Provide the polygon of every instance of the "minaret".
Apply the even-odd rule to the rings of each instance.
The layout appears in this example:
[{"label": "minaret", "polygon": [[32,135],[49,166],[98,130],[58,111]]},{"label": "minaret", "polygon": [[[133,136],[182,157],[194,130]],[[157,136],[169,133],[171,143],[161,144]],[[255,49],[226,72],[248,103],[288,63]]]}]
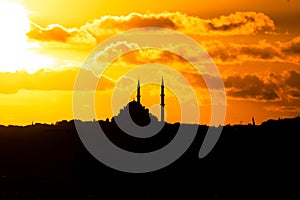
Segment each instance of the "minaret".
[{"label": "minaret", "polygon": [[255,126],[255,120],[253,116],[252,119],[252,125]]},{"label": "minaret", "polygon": [[164,100],[164,95],[165,97],[164,90],[164,82],[162,77],[161,92],[161,96],[160,94],[161,98],[161,105],[160,103],[161,107],[161,121],[164,122],[164,105],[165,107]]},{"label": "minaret", "polygon": [[140,82],[138,78],[137,91],[137,102],[140,103],[140,96],[141,98],[140,91]]}]

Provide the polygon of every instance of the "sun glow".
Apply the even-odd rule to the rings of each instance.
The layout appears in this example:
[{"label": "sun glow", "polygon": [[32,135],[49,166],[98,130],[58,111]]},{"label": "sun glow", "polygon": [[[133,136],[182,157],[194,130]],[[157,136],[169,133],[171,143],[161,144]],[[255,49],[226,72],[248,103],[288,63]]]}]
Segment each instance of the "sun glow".
[{"label": "sun glow", "polygon": [[41,68],[46,67],[52,64],[52,59],[48,58],[48,57],[36,54],[33,49],[36,48],[36,44],[28,42],[27,39],[26,34],[29,30],[30,26],[30,22],[28,18],[28,11],[21,6],[15,3],[0,0],[0,25],[1,29],[0,34],[0,55],[1,59],[0,66],[0,72],[12,72],[20,70],[24,70],[31,73]]}]

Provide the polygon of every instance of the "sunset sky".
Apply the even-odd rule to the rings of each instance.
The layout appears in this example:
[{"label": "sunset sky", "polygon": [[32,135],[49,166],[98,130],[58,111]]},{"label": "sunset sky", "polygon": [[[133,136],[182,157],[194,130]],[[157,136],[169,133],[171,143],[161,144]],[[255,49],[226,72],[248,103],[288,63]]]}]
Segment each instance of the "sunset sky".
[{"label": "sunset sky", "polygon": [[[294,0],[175,0],[58,0],[0,0],[0,124],[6,125],[10,124],[25,125],[33,122],[52,123],[65,119],[69,120],[73,119],[72,104],[73,87],[79,68],[94,48],[107,38],[127,30],[144,27],[161,27],[175,30],[187,35],[200,43],[213,59],[221,74],[226,89],[227,107],[225,124],[251,123],[251,118],[255,117],[257,124],[271,118],[300,116],[300,1]],[[209,94],[202,79],[196,76],[192,68],[187,61],[169,53],[156,50],[135,51],[115,61],[106,73],[106,79],[101,79],[96,96],[97,105],[110,105],[112,91],[122,74],[133,67],[148,63],[159,63],[170,66],[187,78],[194,89],[198,100],[201,114],[200,123],[208,124],[210,117],[210,103]],[[166,90],[166,101],[167,121],[172,122],[180,121],[179,105],[171,91]],[[160,86],[142,86],[142,103],[149,108],[159,103]],[[112,111],[106,106],[97,110],[98,119],[112,118]],[[92,80],[97,77],[93,72],[87,71]],[[145,74],[136,74],[142,81],[146,79]],[[176,79],[171,83],[180,85],[180,81]],[[125,42],[113,45],[132,45]],[[158,108],[153,107],[154,114],[158,113]],[[165,81],[166,89],[170,82]],[[160,76],[152,78],[160,80]],[[184,91],[179,95],[185,95]]]}]

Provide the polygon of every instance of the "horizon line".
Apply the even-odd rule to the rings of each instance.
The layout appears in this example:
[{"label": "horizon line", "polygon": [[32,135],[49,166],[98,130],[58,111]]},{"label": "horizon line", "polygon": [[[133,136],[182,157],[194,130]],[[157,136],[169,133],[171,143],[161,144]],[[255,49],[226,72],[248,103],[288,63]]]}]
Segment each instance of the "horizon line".
[{"label": "horizon line", "polygon": [[[44,125],[55,126],[60,124],[58,123],[70,123],[74,121],[79,121],[85,123],[98,123],[100,122],[111,123],[112,121],[113,120],[108,118],[105,120],[101,119],[86,120],[74,119],[69,120],[63,119],[65,120],[56,121],[55,123],[43,122],[33,122],[30,124],[21,125],[13,124],[3,125],[5,124],[0,124],[0,127],[23,127],[39,125]],[[264,121],[260,124],[245,123],[233,124],[229,123],[222,125],[214,126],[216,125],[211,125],[195,123],[190,123],[174,122],[172,123],[168,122],[164,122],[158,121],[158,123],[175,124],[194,125],[212,127],[218,127],[223,126],[221,127],[232,126],[250,126],[248,125],[255,126],[259,126],[263,124],[264,122],[273,121],[290,120],[300,118],[300,115],[293,117],[286,117],[282,118],[280,117],[276,119],[272,118],[268,119]],[[110,120],[108,122],[107,119],[108,119]]]}]

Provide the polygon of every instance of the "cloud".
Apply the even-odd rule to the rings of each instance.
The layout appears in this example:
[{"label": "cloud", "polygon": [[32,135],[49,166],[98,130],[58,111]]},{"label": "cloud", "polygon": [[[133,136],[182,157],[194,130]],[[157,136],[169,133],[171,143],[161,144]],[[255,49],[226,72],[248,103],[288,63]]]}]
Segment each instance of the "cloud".
[{"label": "cloud", "polygon": [[255,44],[250,44],[228,43],[222,42],[218,40],[205,41],[200,42],[209,53],[217,64],[227,64],[242,63],[246,61],[266,61],[273,62],[290,63],[300,65],[300,37],[297,37],[285,43],[278,42],[272,43],[267,42],[263,40]]},{"label": "cloud", "polygon": [[[30,74],[24,71],[17,72],[13,73],[9,73],[5,72],[0,73],[1,84],[0,87],[0,94],[11,94],[16,93],[20,90],[43,90],[47,91],[51,90],[64,91],[73,91],[75,81],[80,68],[68,68],[70,69],[59,70],[53,71],[55,70],[40,70],[32,74]],[[87,81],[82,85],[80,89],[85,90],[93,88],[90,84],[91,83],[99,82],[97,90],[104,90],[108,88],[112,88],[114,84],[113,82],[105,77],[102,77],[100,80],[96,77],[90,71],[82,69],[81,73],[82,73]]]},{"label": "cloud", "polygon": [[300,90],[300,72],[294,71],[289,71],[287,76],[285,80],[285,84],[293,88],[298,89]]},{"label": "cloud", "polygon": [[[141,65],[151,63],[159,63],[167,65],[176,62],[180,63],[184,62],[184,60],[178,56],[170,52],[161,50],[159,49],[146,48],[144,49],[138,49],[126,54],[122,57],[121,57],[115,62],[124,62],[129,65],[131,64],[134,65]],[[101,57],[98,57],[98,63],[103,61],[103,59],[99,59]]]},{"label": "cloud", "polygon": [[256,76],[252,75],[247,75],[243,77],[242,77],[238,75],[236,76],[232,76],[228,77],[225,81],[225,87],[228,88],[227,94],[230,96],[248,99],[253,99],[261,101],[261,100],[265,100],[270,101],[279,99],[278,91],[278,86],[271,82],[267,83],[262,80]]},{"label": "cloud", "polygon": [[264,108],[266,111],[274,113],[274,112],[281,113],[283,115],[292,114],[290,115],[296,116],[294,115],[299,116],[300,111],[300,107],[299,106],[291,105],[267,105],[269,106],[265,106]]},{"label": "cloud", "polygon": [[47,27],[48,28],[43,28],[36,24],[32,23],[31,22],[30,31],[26,35],[32,39],[34,39],[44,41],[55,41],[66,42],[76,31],[76,29],[68,29],[58,24],[53,24]]},{"label": "cloud", "polygon": [[272,20],[266,15],[262,13],[250,12],[236,12],[226,16],[222,16],[218,18],[207,19],[203,19],[199,17],[186,15],[179,12],[163,12],[165,13],[153,14],[146,14],[132,13],[126,16],[104,16],[90,24],[84,26],[96,35],[99,35],[107,30],[111,32],[123,31],[134,28],[151,27],[157,27],[168,28],[180,31],[187,34],[200,35],[247,35],[261,33],[269,33],[275,31],[275,26]]},{"label": "cloud", "polygon": [[[100,74],[104,72],[103,70],[109,67],[109,71],[117,71],[121,72],[124,68],[128,69],[132,69],[140,65],[149,64],[151,63],[156,64],[161,64],[174,67],[175,69],[180,71],[194,69],[189,63],[180,57],[168,51],[164,51],[159,49],[147,48],[141,49],[137,43],[131,43],[124,41],[119,41],[115,43],[112,43],[104,48],[103,50],[99,51],[92,56],[94,58],[87,61],[90,63],[85,63],[84,67],[91,69],[96,76],[100,76]],[[114,72],[114,77],[116,77],[115,74]]]},{"label": "cloud", "polygon": [[134,43],[130,43],[125,41],[119,41],[115,43],[112,43],[104,48],[103,50],[99,51],[97,51],[94,56],[93,54],[93,59],[88,59],[83,67],[88,69],[92,71],[93,72],[95,76],[99,77],[112,62],[114,62],[120,58],[125,52],[129,51],[129,52],[139,48],[138,44]]},{"label": "cloud", "polygon": [[131,13],[126,16],[103,16],[99,19],[95,19],[92,23],[85,24],[82,28],[88,30],[89,34],[90,33],[97,38],[101,38],[102,35],[108,35],[135,28],[152,27],[158,27],[174,29],[176,30],[178,27],[172,19],[168,17],[168,13],[154,14],[147,14]]},{"label": "cloud", "polygon": [[222,16],[218,18],[214,18],[209,20],[205,20],[205,23],[209,32],[214,34],[215,33],[219,33],[223,32],[224,34],[237,35],[244,35],[262,33],[271,33],[275,30],[275,26],[273,21],[271,20],[269,16],[268,16],[263,13],[251,12],[236,12],[226,16]]},{"label": "cloud", "polygon": [[[86,66],[93,71],[96,76],[99,76],[101,72],[103,72],[104,67],[109,66],[109,68],[106,68],[106,72],[108,71],[109,75],[105,74],[116,81],[118,76],[123,74],[119,72],[124,72],[124,74],[139,67],[139,66],[147,64],[161,64],[169,68],[178,72],[188,80],[194,87],[207,88],[207,87],[204,81],[205,80],[209,82],[211,89],[222,89],[222,79],[211,73],[209,67],[202,69],[201,73],[192,65],[186,60],[181,57],[170,52],[157,49],[148,48],[144,49],[139,49],[123,55],[123,53],[128,50],[132,48],[139,48],[138,44],[121,41],[120,42],[114,43],[108,46],[102,51],[98,52],[94,57],[94,64],[87,64]],[[115,60],[111,63],[108,63],[107,60]],[[204,59],[208,58],[202,58],[201,63]],[[119,57],[122,54],[123,56]]]},{"label": "cloud", "polygon": [[162,12],[164,13],[152,14],[147,14],[131,13],[125,16],[113,16],[107,15],[94,20],[92,23],[88,23],[80,27],[67,28],[57,24],[52,24],[45,28],[44,28],[32,22],[30,30],[27,34],[28,38],[40,41],[75,42],[89,42],[94,43],[96,40],[98,43],[108,36],[134,28],[151,27],[158,27],[167,28],[179,31],[186,34],[197,35],[203,36],[204,35],[250,35],[262,33],[265,34],[273,33],[275,31],[275,27],[274,23],[270,17],[262,13],[252,12],[236,12],[228,15],[210,19],[203,19],[199,17],[183,14],[179,12]]},{"label": "cloud", "polygon": [[85,30],[81,28],[67,28],[61,25],[57,24],[52,24],[45,28],[42,27],[34,23],[30,23],[30,29],[27,33],[27,37],[34,40],[45,42],[50,42],[52,41],[66,43],[73,43],[92,44],[96,44],[96,39],[89,33]]},{"label": "cloud", "polygon": [[220,41],[203,41],[202,44],[207,49],[209,53],[214,59],[218,63],[240,63],[246,61],[259,61],[264,60],[273,61],[284,60],[282,54],[278,48],[264,41],[261,41],[257,44],[249,44],[251,45],[242,44],[230,43],[226,44]]},{"label": "cloud", "polygon": [[296,71],[289,71],[282,74],[273,75],[275,74],[271,73],[266,76],[260,77],[256,75],[252,75],[240,76],[241,75],[231,76],[227,77],[224,81],[225,86],[227,90],[227,95],[236,98],[246,99],[250,99],[258,101],[278,101],[296,99],[300,99],[300,82],[299,84],[300,76],[300,72]]},{"label": "cloud", "polygon": [[[255,75],[236,75],[223,78],[227,95],[228,98],[241,99],[262,102],[289,102],[300,101],[300,71],[286,71],[281,74],[275,74],[271,73],[263,76]],[[12,73],[0,73],[0,78],[2,82],[0,86],[0,94],[12,94],[16,93],[20,90],[34,90],[49,91],[53,90],[60,91],[72,91],[78,72],[79,68],[71,68],[67,69],[54,71],[40,70],[33,74],[30,74],[24,71]],[[205,93],[207,89],[219,90],[220,89],[218,84],[222,79],[206,74],[199,75],[195,72],[190,71],[186,72],[183,70],[178,72],[180,72],[197,92],[201,90],[200,96],[207,93]],[[113,89],[115,82],[108,77],[103,76],[100,80],[90,71],[82,69],[86,82],[78,89],[83,90],[88,90],[94,87],[93,83],[98,82],[97,91],[103,91]],[[147,76],[151,81],[154,77],[158,77],[163,73],[165,79],[168,83],[168,87],[178,88],[183,95],[187,89],[185,85],[181,85],[182,82],[174,78],[174,76],[166,71],[154,70],[147,72],[145,76],[141,75],[143,80],[145,81]],[[207,88],[203,78],[207,79],[213,83],[212,88]],[[137,78],[137,75],[132,76]]]},{"label": "cloud", "polygon": [[295,55],[293,54],[300,55],[300,36],[294,38],[290,41],[285,43],[279,43],[279,44],[281,47],[283,53],[290,54]]},{"label": "cloud", "polygon": [[[189,82],[193,87],[198,88],[207,88],[207,89],[212,90],[222,90],[223,88],[223,81],[221,77],[214,76],[209,74],[200,74],[196,72],[198,71],[190,72],[186,72],[183,70],[182,69],[181,73]],[[208,88],[208,84],[207,86],[208,83],[210,87]],[[207,80],[207,83],[206,82]]]},{"label": "cloud", "polygon": [[285,90],[288,96],[288,98],[293,99],[300,99],[300,72],[294,71],[290,71],[283,77],[285,78],[284,82],[287,87]]},{"label": "cloud", "polygon": [[135,43],[129,43],[125,41],[119,41],[115,43],[111,43],[108,47],[107,45],[102,51],[97,52],[97,53],[94,58],[94,62],[98,63],[102,64],[101,63],[105,61],[109,61],[114,60],[118,58],[125,53],[125,52],[134,50],[135,49],[139,49],[139,45]]}]

